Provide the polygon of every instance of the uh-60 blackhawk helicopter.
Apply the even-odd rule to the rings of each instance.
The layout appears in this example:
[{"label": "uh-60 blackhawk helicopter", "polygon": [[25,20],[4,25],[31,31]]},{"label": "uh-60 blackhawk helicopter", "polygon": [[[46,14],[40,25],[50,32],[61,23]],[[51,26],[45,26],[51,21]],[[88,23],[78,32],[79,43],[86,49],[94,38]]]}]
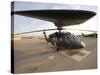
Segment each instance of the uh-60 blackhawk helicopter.
[{"label": "uh-60 blackhawk helicopter", "polygon": [[[47,29],[43,30],[31,31],[21,33],[17,33],[13,35],[18,35],[31,33],[38,32],[43,32],[44,35],[47,42],[51,43],[51,44],[56,46],[57,47],[57,51],[61,50],[62,49],[80,49],[85,47],[85,43],[79,39],[76,35],[72,34],[69,32],[63,32],[61,31],[66,29],[62,28],[63,27],[65,26],[76,25],[83,23],[92,17],[96,15],[96,13],[92,11],[82,10],[62,10],[56,9],[58,10],[33,10],[15,11],[10,13],[13,15],[15,14],[29,17],[36,18],[48,21],[53,22],[57,28],[55,29]],[[46,32],[46,31],[50,31],[51,30],[58,30],[58,32],[55,32],[51,34],[47,37]]]}]

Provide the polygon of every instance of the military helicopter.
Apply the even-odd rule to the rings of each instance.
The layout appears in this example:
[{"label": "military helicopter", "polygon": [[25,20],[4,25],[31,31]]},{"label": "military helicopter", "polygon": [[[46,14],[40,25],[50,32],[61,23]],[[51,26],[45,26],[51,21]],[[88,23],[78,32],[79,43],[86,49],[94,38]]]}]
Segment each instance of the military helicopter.
[{"label": "military helicopter", "polygon": [[[29,17],[36,18],[48,21],[53,22],[57,28],[55,29],[47,29],[43,30],[31,31],[21,33],[17,33],[13,35],[18,35],[31,33],[38,32],[43,32],[45,39],[45,40],[53,45],[55,45],[57,47],[57,51],[64,49],[80,49],[85,47],[85,43],[79,39],[76,35],[72,34],[69,32],[62,32],[62,30],[67,30],[62,27],[73,25],[78,25],[85,22],[86,21],[92,17],[96,15],[96,13],[92,11],[82,10],[62,10],[58,9],[56,10],[37,10],[17,11],[11,12],[12,15],[15,14]],[[47,37],[46,32],[47,31],[51,31],[53,30],[58,30],[58,31],[51,34]]]}]

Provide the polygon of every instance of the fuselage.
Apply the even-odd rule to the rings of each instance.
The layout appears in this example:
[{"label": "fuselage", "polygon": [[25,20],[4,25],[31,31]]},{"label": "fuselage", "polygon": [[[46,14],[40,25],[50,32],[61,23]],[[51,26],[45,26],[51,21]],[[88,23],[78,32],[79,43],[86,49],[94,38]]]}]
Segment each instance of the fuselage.
[{"label": "fuselage", "polygon": [[48,40],[52,45],[58,45],[56,46],[62,49],[68,48],[69,49],[80,49],[85,47],[85,43],[82,41],[76,36],[75,35],[68,32],[64,33],[65,32],[62,32],[58,33],[60,32],[57,32],[50,34]]}]

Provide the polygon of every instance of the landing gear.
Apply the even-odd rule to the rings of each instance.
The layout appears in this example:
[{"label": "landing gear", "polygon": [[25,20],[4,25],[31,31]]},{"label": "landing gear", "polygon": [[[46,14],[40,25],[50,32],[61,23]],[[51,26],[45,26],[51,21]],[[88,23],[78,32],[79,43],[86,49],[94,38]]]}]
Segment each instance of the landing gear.
[{"label": "landing gear", "polygon": [[57,52],[59,52],[59,48],[57,46]]}]

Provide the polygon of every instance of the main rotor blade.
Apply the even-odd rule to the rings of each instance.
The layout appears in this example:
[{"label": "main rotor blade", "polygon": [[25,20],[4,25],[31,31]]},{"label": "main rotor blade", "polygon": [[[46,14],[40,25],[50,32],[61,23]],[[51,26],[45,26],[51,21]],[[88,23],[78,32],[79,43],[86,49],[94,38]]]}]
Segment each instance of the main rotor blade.
[{"label": "main rotor blade", "polygon": [[89,30],[79,29],[75,29],[67,28],[63,28],[63,30],[74,30],[83,31],[94,32],[98,32],[93,30]]},{"label": "main rotor blade", "polygon": [[46,30],[41,30],[31,31],[19,33],[14,34],[14,35],[18,35],[31,33],[44,31],[56,30],[58,29],[44,29]]},{"label": "main rotor blade", "polygon": [[43,19],[41,20],[49,21],[54,23],[56,27],[61,27],[73,25],[77,25],[83,23],[89,19],[96,15],[96,12],[83,10],[28,10],[24,11],[17,11],[11,12],[12,15],[15,14],[29,17],[34,18]]}]

